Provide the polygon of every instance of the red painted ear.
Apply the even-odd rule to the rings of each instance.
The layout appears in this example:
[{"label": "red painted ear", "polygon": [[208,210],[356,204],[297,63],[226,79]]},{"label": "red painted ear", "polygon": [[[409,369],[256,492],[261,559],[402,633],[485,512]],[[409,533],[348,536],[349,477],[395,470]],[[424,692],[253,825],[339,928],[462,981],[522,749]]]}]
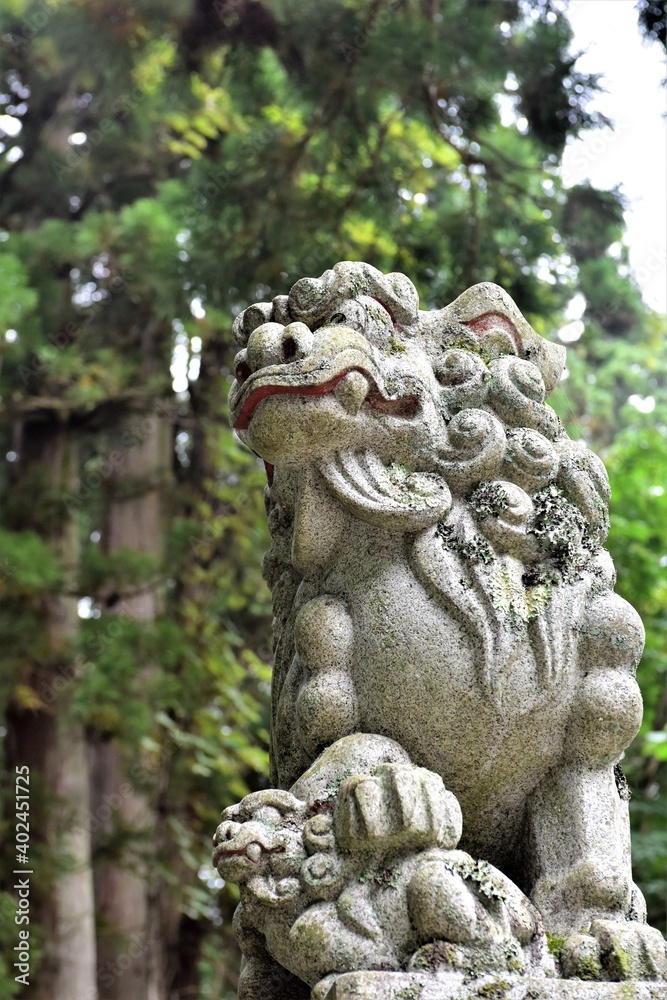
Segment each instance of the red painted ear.
[{"label": "red painted ear", "polygon": [[453,319],[467,327],[475,337],[485,341],[485,347],[499,353],[517,353],[519,357],[530,361],[540,370],[548,393],[555,388],[562,373],[565,362],[565,349],[563,345],[553,343],[540,336],[529,324],[509,294],[499,286],[489,282],[482,282],[466,290],[452,303],[439,312],[444,320]]},{"label": "red painted ear", "polygon": [[497,312],[488,312],[465,324],[468,328],[482,345],[485,340],[491,337],[497,339],[498,335],[507,337],[514,345],[517,354],[520,358],[523,354],[519,333],[514,324],[505,316]]}]

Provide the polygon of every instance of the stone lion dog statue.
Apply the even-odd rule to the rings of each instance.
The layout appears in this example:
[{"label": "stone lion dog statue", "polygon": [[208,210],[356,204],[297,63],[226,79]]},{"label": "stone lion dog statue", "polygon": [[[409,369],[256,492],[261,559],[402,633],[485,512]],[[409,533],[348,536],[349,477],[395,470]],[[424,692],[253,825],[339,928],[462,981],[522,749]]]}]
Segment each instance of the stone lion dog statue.
[{"label": "stone lion dog statue", "polygon": [[[268,476],[266,499],[272,543],[263,567],[274,598],[275,656],[272,696],[272,783],[302,801],[298,784],[323,752],[354,734],[393,742],[405,756],[402,779],[406,800],[421,801],[426,770],[441,780],[463,815],[459,853],[492,866],[522,898],[557,944],[555,967],[543,960],[539,974],[561,978],[662,981],[665,959],[663,936],[645,924],[645,903],[632,879],[627,791],[618,761],[640,726],[643,705],[634,674],[643,648],[644,631],[637,613],[614,592],[614,568],[603,546],[608,528],[608,482],[603,463],[582,443],[571,441],[546,399],[563,372],[565,350],[535,333],[506,292],[489,282],[475,285],[442,310],[420,311],[415,287],[403,274],[383,274],[365,263],[343,262],[316,279],[300,279],[287,295],[248,307],[235,321],[234,332],[240,346],[230,398],[231,420],[241,440],[265,462]],[[289,919],[278,931],[256,915],[238,995],[249,1000],[307,997],[315,981]],[[399,811],[403,850],[440,850],[437,831],[421,841],[407,811]],[[228,816],[216,834],[216,860],[232,879],[235,865],[225,846],[234,819]],[[313,900],[294,873],[289,906],[295,922]],[[354,752],[339,772],[371,787],[375,762],[364,770]],[[348,969],[381,969],[369,948],[349,948]],[[454,920],[426,930],[444,945],[463,940]],[[357,839],[366,837],[371,867],[379,865],[375,827],[361,823]],[[355,878],[350,845],[338,828],[339,863]],[[406,970],[416,949],[394,948],[394,971]],[[241,905],[247,941],[249,914],[259,912],[246,894]],[[344,970],[336,968],[316,967],[320,980]],[[236,874],[247,889],[248,856]],[[464,907],[451,880],[453,912]],[[381,796],[373,809],[393,815]],[[258,833],[259,861],[269,849]],[[241,803],[242,825],[254,820]]]}]

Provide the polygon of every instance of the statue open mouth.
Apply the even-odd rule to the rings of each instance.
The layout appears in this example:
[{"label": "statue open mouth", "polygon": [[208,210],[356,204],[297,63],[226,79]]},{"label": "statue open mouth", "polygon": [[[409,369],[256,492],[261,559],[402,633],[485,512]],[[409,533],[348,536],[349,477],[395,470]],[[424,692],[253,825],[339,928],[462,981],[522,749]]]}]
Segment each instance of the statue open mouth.
[{"label": "statue open mouth", "polygon": [[253,841],[242,847],[235,849],[223,845],[218,847],[215,853],[214,859],[216,864],[220,864],[225,861],[233,858],[247,860],[253,865],[257,865],[263,855],[284,853],[284,847],[278,846],[269,848],[258,841]]},{"label": "statue open mouth", "polygon": [[223,822],[217,830],[214,840],[214,865],[232,864],[251,867],[257,866],[264,855],[283,853],[285,849],[283,845],[272,840],[264,829],[257,829],[256,823],[252,830],[245,830],[238,824],[231,824]]},{"label": "statue open mouth", "polygon": [[419,398],[414,395],[392,396],[382,387],[380,378],[363,364],[347,365],[340,371],[322,382],[322,365],[311,371],[304,372],[300,366],[273,366],[258,372],[241,385],[235,386],[230,398],[234,429],[246,430],[258,405],[269,396],[284,395],[315,396],[334,395],[350,415],[356,415],[364,404],[379,412],[407,419],[414,419],[419,409]]},{"label": "statue open mouth", "polygon": [[221,846],[216,850],[215,855],[216,863],[232,858],[246,858],[255,864],[258,862],[263,850],[262,846],[255,840],[249,844],[237,849],[226,846]]}]

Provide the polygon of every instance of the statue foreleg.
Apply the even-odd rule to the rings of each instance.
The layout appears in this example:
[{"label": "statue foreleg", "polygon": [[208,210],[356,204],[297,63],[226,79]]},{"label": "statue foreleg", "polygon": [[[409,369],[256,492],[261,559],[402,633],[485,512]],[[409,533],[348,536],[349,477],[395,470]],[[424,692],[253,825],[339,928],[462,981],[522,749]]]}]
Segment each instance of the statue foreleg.
[{"label": "statue foreleg", "polygon": [[630,908],[632,883],[629,850],[628,809],[617,790],[612,765],[597,769],[573,766],[552,771],[534,792],[529,807],[530,812],[532,885],[530,898],[542,915],[546,928],[556,935],[563,936],[575,931],[588,930],[593,919],[614,919],[625,920]]},{"label": "statue foreleg", "polygon": [[641,894],[632,882],[629,824],[627,799],[617,784],[612,764],[595,769],[579,765],[553,770],[533,794],[530,806],[532,885],[530,899],[541,913],[547,931],[564,939],[560,957],[562,973],[568,978],[627,980],[661,980],[665,970],[665,946],[660,932],[644,924],[645,911]]}]

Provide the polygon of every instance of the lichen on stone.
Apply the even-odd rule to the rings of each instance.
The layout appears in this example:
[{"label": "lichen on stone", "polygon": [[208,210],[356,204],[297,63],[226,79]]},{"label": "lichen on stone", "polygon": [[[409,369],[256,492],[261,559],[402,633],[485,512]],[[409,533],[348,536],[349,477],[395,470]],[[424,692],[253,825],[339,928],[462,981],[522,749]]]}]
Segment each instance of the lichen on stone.
[{"label": "lichen on stone", "polygon": [[503,613],[507,627],[513,632],[520,632],[524,630],[531,616],[526,595],[526,591],[522,584],[512,574],[509,567],[506,563],[501,563],[493,572],[489,581],[489,589],[492,602],[495,608]]},{"label": "lichen on stone", "polygon": [[509,500],[506,493],[501,485],[495,482],[482,482],[475,489],[469,497],[469,504],[471,509],[479,518],[498,517],[500,512],[509,507]]},{"label": "lichen on stone", "polygon": [[382,869],[372,874],[373,881],[379,886],[383,888],[388,888],[397,889],[400,876],[400,869]]},{"label": "lichen on stone", "polygon": [[483,984],[477,990],[477,996],[483,1000],[505,1000],[512,985],[505,981],[497,981]]},{"label": "lichen on stone", "polygon": [[535,588],[539,587],[546,588],[550,591],[552,586],[559,583],[561,579],[561,575],[553,564],[549,560],[544,562],[530,565],[525,568],[522,578],[522,582],[526,588]]},{"label": "lichen on stone", "polygon": [[453,527],[441,521],[436,528],[436,532],[444,548],[460,555],[467,561],[471,563],[482,563],[489,566],[494,560],[495,556],[492,548],[488,541],[480,534],[473,535],[470,539],[466,540],[457,535]]},{"label": "lichen on stone", "polygon": [[550,599],[552,592],[552,583],[548,582],[532,586],[526,587],[526,602],[528,613],[528,620],[538,616],[546,607]]},{"label": "lichen on stone", "polygon": [[446,967],[460,969],[464,961],[462,950],[450,942],[438,940],[424,946],[417,952],[412,961],[411,965],[416,970],[428,972],[435,972]]},{"label": "lichen on stone", "polygon": [[534,512],[528,531],[542,540],[552,561],[552,569],[556,569],[564,581],[573,582],[580,578],[581,565],[584,557],[582,546],[587,537],[585,520],[580,511],[568,500],[557,486],[551,484],[533,495]]},{"label": "lichen on stone", "polygon": [[619,798],[623,801],[629,801],[632,794],[627,780],[624,774],[620,763],[616,763],[614,767],[614,776]]},{"label": "lichen on stone", "polygon": [[448,859],[445,866],[463,878],[475,882],[480,893],[490,899],[506,900],[507,893],[501,883],[494,878],[492,867],[488,862],[481,860]]},{"label": "lichen on stone", "polygon": [[412,984],[398,990],[394,996],[394,1000],[419,1000],[422,993],[422,987],[416,984]]}]

